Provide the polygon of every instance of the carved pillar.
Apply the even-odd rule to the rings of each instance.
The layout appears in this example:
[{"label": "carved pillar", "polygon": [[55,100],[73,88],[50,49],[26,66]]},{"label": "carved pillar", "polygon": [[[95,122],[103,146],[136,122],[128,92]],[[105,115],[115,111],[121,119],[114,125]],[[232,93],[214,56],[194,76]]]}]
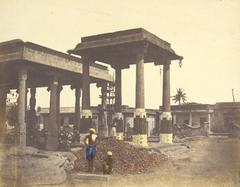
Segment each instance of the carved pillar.
[{"label": "carved pillar", "polygon": [[172,119],[170,101],[170,62],[171,61],[167,60],[163,67],[163,102],[162,100],[163,106],[163,111],[161,115],[160,116],[161,123],[160,134],[160,142],[165,143],[172,143],[173,136],[172,129]]},{"label": "carved pillar", "polygon": [[108,120],[107,103],[107,82],[102,82],[104,83],[100,83],[96,85],[101,87],[101,105],[99,109],[99,126],[98,131],[99,135],[103,137],[107,137],[108,135]]},{"label": "carved pillar", "polygon": [[4,88],[0,88],[0,142],[2,142],[2,138],[4,138],[4,133],[6,129],[6,105],[7,93],[9,92],[9,88],[3,87]]},{"label": "carved pillar", "polygon": [[133,142],[142,146],[148,146],[147,139],[147,125],[145,108],[144,88],[144,55],[146,48],[146,46],[144,46],[143,49],[138,52],[136,60],[136,96],[135,100],[136,99],[135,103],[136,107],[134,114],[134,123],[133,138]]},{"label": "carved pillar", "polygon": [[124,136],[124,126],[123,122],[122,105],[122,75],[121,77],[122,70],[121,66],[117,66],[119,65],[115,66],[115,113],[113,117],[114,121],[114,122],[116,125],[116,132],[117,134],[116,138],[120,140],[123,140]]},{"label": "carved pillar", "polygon": [[57,115],[56,113],[57,117],[57,122],[58,128],[60,125],[61,121],[60,110],[61,106],[60,101],[60,94],[63,88],[61,85],[58,85],[57,90]]},{"label": "carved pillar", "polygon": [[76,142],[80,142],[80,135],[79,131],[80,127],[80,104],[81,90],[81,86],[77,84],[71,86],[71,89],[75,89],[75,110],[74,119],[75,117],[74,126],[74,132],[75,140]]},{"label": "carved pillar", "polygon": [[36,103],[36,87],[31,87],[30,91],[31,95],[29,103],[30,103],[30,110],[35,111]]},{"label": "carved pillar", "polygon": [[22,146],[26,146],[26,125],[25,121],[26,111],[26,92],[27,86],[26,88],[27,76],[27,69],[25,66],[21,66],[19,69],[18,76],[18,82],[19,80],[18,89],[19,93],[18,102],[18,115],[19,133],[20,137],[19,138],[19,145]]},{"label": "carved pillar", "polygon": [[120,66],[116,66],[115,69],[115,112],[121,112],[122,98],[122,88],[121,84],[122,80],[120,79],[122,79],[121,72],[122,71]]},{"label": "carved pillar", "polygon": [[27,131],[27,145],[29,146],[33,146],[35,144],[34,139],[34,138],[36,131],[36,122],[37,122],[35,106],[36,108],[36,87],[32,87],[31,86],[30,91],[31,96],[29,101],[30,107],[30,109],[28,113],[27,128],[28,126]]},{"label": "carved pillar", "polygon": [[50,107],[48,124],[47,133],[47,139],[46,148],[47,150],[56,151],[58,148],[58,126],[57,122],[58,102],[58,87],[59,83],[57,77],[55,76],[53,76],[51,80],[49,89],[50,91]]},{"label": "carved pillar", "polygon": [[84,56],[82,57],[83,65],[82,83],[82,110],[80,114],[80,121],[81,125],[80,128],[80,132],[88,132],[89,128],[93,127],[92,126],[92,112],[90,108],[90,78],[89,74],[90,64],[91,63],[94,61]]}]

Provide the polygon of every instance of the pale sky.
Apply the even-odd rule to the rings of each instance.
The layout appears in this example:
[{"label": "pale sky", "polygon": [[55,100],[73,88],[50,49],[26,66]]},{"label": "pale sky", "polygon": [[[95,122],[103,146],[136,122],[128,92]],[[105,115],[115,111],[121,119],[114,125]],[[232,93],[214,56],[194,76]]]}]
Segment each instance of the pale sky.
[{"label": "pale sky", "polygon": [[[240,27],[240,0],[234,0],[150,0],[123,0],[119,1],[115,0],[103,0],[105,1],[94,0],[0,0],[0,42],[18,38],[25,41],[29,41],[64,52],[75,47],[76,44],[80,42],[81,37],[91,35],[128,29],[142,27],[163,39],[171,43],[173,49],[180,55],[184,56],[183,65],[180,69],[177,62],[172,62],[171,69],[171,95],[175,94],[177,88],[183,88],[187,94],[189,102],[210,103],[232,101],[232,96],[231,89],[234,89],[236,101],[240,101]],[[157,108],[161,104],[162,82],[159,68],[152,63],[145,65],[145,102],[146,108]],[[124,105],[135,106],[135,66],[131,66],[130,69],[124,70],[122,77],[123,88],[122,99]],[[69,87],[64,87],[61,97],[61,106],[74,106],[74,94]],[[37,89],[37,106],[49,107],[49,93],[44,89]],[[98,97],[99,91],[93,84],[91,87],[91,104],[96,105],[100,103]]]}]

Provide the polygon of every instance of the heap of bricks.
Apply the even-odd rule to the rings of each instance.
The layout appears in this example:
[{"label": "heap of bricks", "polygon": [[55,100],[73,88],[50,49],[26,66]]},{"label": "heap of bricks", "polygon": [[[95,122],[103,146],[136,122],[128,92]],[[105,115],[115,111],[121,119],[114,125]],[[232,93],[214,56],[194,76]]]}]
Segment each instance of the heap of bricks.
[{"label": "heap of bricks", "polygon": [[[165,155],[158,153],[153,153],[146,149],[134,147],[134,146],[122,141],[110,138],[105,138],[100,140],[100,142],[97,146],[97,152],[94,164],[96,174],[97,173],[102,171],[102,163],[106,156],[107,151],[112,151],[114,164],[113,165],[113,174],[131,174],[142,173],[150,171],[157,167],[161,166],[162,163],[167,159]],[[85,156],[85,149],[83,149],[74,153],[77,158],[75,162],[75,170],[85,172],[87,171],[87,162]]]}]

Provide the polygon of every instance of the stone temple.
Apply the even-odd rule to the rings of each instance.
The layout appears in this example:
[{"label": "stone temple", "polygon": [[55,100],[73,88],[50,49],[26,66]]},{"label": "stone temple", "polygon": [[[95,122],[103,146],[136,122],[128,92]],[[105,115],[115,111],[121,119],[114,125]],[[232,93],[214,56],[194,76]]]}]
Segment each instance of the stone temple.
[{"label": "stone temple", "polygon": [[[101,114],[103,117],[109,114],[106,108],[106,90],[107,84],[114,82],[114,78],[109,72],[107,67],[99,64],[97,62],[105,63],[112,66],[115,70],[115,100],[113,112],[113,119],[116,123],[117,135],[118,140],[123,138],[124,121],[122,111],[122,91],[121,70],[129,67],[129,65],[136,64],[136,90],[134,116],[133,138],[133,142],[143,146],[147,146],[147,126],[145,106],[144,85],[144,63],[153,63],[156,65],[163,65],[163,107],[159,117],[160,128],[159,133],[160,141],[164,143],[172,143],[172,119],[170,103],[170,65],[172,61],[182,61],[183,57],[175,53],[170,44],[142,28],[133,29],[84,37],[82,37],[80,42],[76,41],[77,44],[75,48],[69,50],[65,53],[36,44],[19,40],[14,40],[0,43],[0,118],[1,134],[4,132],[6,119],[6,103],[7,93],[12,89],[17,89],[18,95],[17,105],[18,139],[18,144],[22,146],[30,145],[34,144],[32,137],[33,132],[36,127],[36,89],[42,87],[47,87],[50,94],[49,113],[47,129],[46,146],[47,150],[58,150],[58,138],[61,89],[63,85],[70,85],[75,91],[74,132],[79,135],[81,129],[81,133],[85,133],[89,128],[93,126],[92,120],[92,112],[90,102],[90,83],[96,83],[101,88],[102,94],[102,105]],[[108,126],[106,121],[99,130],[103,136],[108,136],[107,132]],[[28,108],[27,93],[29,90],[31,95]],[[80,108],[80,101],[82,91],[82,105]],[[28,116],[25,114],[28,110]]]}]

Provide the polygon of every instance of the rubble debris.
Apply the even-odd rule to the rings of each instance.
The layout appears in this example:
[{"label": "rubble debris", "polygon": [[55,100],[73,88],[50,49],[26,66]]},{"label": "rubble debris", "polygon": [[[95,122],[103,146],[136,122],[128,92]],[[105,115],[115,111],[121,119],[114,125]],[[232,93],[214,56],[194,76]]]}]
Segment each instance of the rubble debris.
[{"label": "rubble debris", "polygon": [[165,155],[172,160],[187,159],[191,150],[191,148],[188,144],[184,143],[179,143],[167,144],[163,144],[159,143],[161,144],[150,144],[151,148],[149,148],[150,150],[155,152],[159,152]]},{"label": "rubble debris", "polygon": [[[156,167],[160,166],[168,158],[161,153],[151,152],[147,149],[143,148],[138,148],[123,141],[118,140],[111,138],[103,138],[97,146],[97,153],[94,162],[95,172],[102,172],[102,163],[106,156],[107,151],[111,151],[113,154],[113,174],[122,174],[124,175],[129,174],[133,174],[142,173],[150,171]],[[76,171],[80,171],[85,172],[87,171],[87,162],[85,156],[85,149],[74,152],[74,154],[77,158],[74,163],[74,167]]]},{"label": "rubble debris", "polygon": [[9,176],[20,180],[22,184],[27,185],[42,185],[59,184],[65,182],[67,179],[68,172],[70,172],[74,167],[74,161],[76,158],[72,153],[68,152],[55,152],[40,150],[30,147],[16,147],[14,146],[7,151],[2,157],[1,164],[1,168],[4,174],[3,179],[9,183]]}]

